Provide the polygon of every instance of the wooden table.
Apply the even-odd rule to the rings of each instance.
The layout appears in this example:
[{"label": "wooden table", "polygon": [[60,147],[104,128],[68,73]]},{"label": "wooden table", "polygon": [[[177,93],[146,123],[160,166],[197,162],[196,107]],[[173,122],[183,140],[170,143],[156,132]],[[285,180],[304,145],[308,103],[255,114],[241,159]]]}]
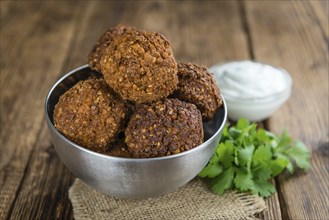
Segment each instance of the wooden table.
[{"label": "wooden table", "polygon": [[261,123],[268,129],[278,134],[285,127],[293,137],[304,141],[312,152],[312,167],[307,174],[300,172],[291,177],[283,175],[274,180],[278,192],[266,201],[268,208],[260,217],[264,219],[329,219],[328,172],[329,168],[328,117],[328,34],[328,1],[202,1],[197,2],[147,1],[83,1],[79,2],[21,1],[7,1],[1,0],[1,136],[0,159],[0,219],[70,219],[74,217],[68,195],[68,189],[75,178],[63,164],[52,146],[44,120],[44,99],[52,84],[61,76],[68,71],[87,62],[86,56],[97,39],[106,29],[119,23],[127,24],[163,33],[171,42],[175,56],[180,61],[188,61],[209,66],[216,63],[234,60],[254,59],[287,69],[293,78],[293,90],[289,101],[267,120]]}]

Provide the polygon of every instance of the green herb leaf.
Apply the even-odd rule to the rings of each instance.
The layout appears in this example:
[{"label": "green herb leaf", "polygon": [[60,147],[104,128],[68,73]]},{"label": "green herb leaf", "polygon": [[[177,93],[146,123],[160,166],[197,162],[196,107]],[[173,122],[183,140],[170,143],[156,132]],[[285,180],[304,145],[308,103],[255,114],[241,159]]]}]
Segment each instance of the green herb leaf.
[{"label": "green herb leaf", "polygon": [[200,177],[207,177],[212,178],[218,176],[221,172],[222,174],[223,168],[220,164],[216,163],[214,164],[212,164],[205,167],[199,174]]},{"label": "green herb leaf", "polygon": [[287,166],[289,164],[289,160],[284,158],[278,158],[273,160],[272,160],[270,165],[272,172],[272,177],[274,177],[278,175],[283,172],[283,171]]},{"label": "green herb leaf", "polygon": [[221,195],[228,189],[234,188],[240,191],[249,191],[264,197],[270,196],[275,190],[274,186],[269,182],[271,178],[277,176],[286,169],[291,173],[295,171],[294,163],[299,169],[307,170],[310,166],[310,153],[306,146],[300,141],[293,143],[292,139],[285,129],[279,137],[270,132],[263,129],[257,129],[257,125],[245,119],[240,119],[235,126],[230,127],[226,124],[220,142],[214,154],[206,167],[200,172],[199,176],[213,179],[211,182],[213,192]]},{"label": "green herb leaf", "polygon": [[253,163],[254,165],[258,165],[264,162],[268,162],[272,158],[272,154],[271,149],[269,145],[260,145],[255,151],[253,157]]},{"label": "green herb leaf", "polygon": [[283,130],[282,134],[281,135],[280,140],[278,144],[275,148],[279,149],[277,150],[280,151],[281,151],[287,148],[287,146],[290,146],[291,144],[291,138],[288,134],[286,130]]},{"label": "green herb leaf", "polygon": [[257,134],[256,132],[256,137],[259,141],[264,143],[270,141],[270,138],[267,133],[264,129],[258,129]]},{"label": "green herb leaf", "polygon": [[288,148],[285,152],[286,155],[288,155],[295,160],[296,163],[299,168],[305,170],[309,169],[310,165],[309,163],[310,157],[310,156],[309,152],[307,148],[301,141],[297,141],[295,145],[295,147]]},{"label": "green herb leaf", "polygon": [[247,145],[249,146],[241,147],[237,147],[238,153],[238,157],[239,165],[242,166],[250,167],[250,166],[252,159],[255,147],[254,145]]},{"label": "green herb leaf", "polygon": [[234,172],[234,168],[232,167],[230,167],[217,177],[213,183],[211,188],[214,193],[221,195],[223,194],[225,190],[232,188],[233,182]]},{"label": "green herb leaf", "polygon": [[232,162],[234,161],[233,155],[234,151],[234,147],[232,142],[228,141],[224,142],[226,143],[221,143],[218,147],[216,151],[218,156],[219,160],[225,169],[226,169],[232,166]]},{"label": "green herb leaf", "polygon": [[234,183],[236,187],[237,188],[242,191],[246,191],[252,188],[253,184],[254,184],[252,179],[252,175],[251,174],[247,172],[242,170],[243,169],[239,169],[236,173],[236,175],[234,179]]},{"label": "green herb leaf", "polygon": [[272,174],[272,170],[271,169],[270,164],[266,163],[262,163],[256,167],[253,167],[252,170],[252,174],[255,180],[256,178],[262,181],[266,181],[271,178]]},{"label": "green herb leaf", "polygon": [[246,128],[249,128],[247,127],[251,124],[250,123],[247,119],[243,118],[239,119],[241,120],[238,120],[236,127],[236,129],[241,130],[242,130]]},{"label": "green herb leaf", "polygon": [[274,193],[276,192],[276,190],[274,186],[270,183],[266,181],[254,181],[254,182],[251,188],[251,192],[254,194],[257,194],[263,197],[268,197]]}]

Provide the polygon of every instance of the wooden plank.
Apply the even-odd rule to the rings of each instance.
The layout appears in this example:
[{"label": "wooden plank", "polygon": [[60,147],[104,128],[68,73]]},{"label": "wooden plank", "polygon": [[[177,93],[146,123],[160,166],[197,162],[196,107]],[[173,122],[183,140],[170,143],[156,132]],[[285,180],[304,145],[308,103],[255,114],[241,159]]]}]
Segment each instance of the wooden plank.
[{"label": "wooden plank", "polygon": [[[80,57],[80,59],[73,61],[74,58],[68,57],[68,63],[76,63],[74,66],[66,65],[65,72],[76,66],[86,62],[85,58],[93,44],[104,31],[118,23],[125,24],[152,31],[156,31],[165,35],[167,39],[171,42],[175,56],[179,60],[200,63],[198,64],[210,65],[227,60],[240,59],[248,59],[248,47],[246,42],[246,38],[239,16],[239,11],[236,3],[222,2],[208,2],[205,4],[198,4],[191,2],[178,2],[153,1],[149,2],[129,2],[125,4],[112,3],[111,6],[104,2],[98,2],[94,7],[100,12],[93,16],[88,32],[82,36],[77,34],[78,41],[83,40],[86,45],[80,45],[80,50],[72,51],[73,57]],[[222,19],[222,16],[228,16],[231,14],[235,14],[229,22]],[[110,8],[115,7],[116,11],[109,13],[102,13]],[[195,13],[198,16],[190,16]],[[207,19],[207,23],[203,22]],[[236,26],[229,26],[231,24]]]},{"label": "wooden plank", "polygon": [[314,0],[312,1],[308,1],[311,7],[310,8],[309,13],[311,13],[316,16],[311,16],[314,20],[315,23],[318,23],[321,28],[323,35],[327,42],[328,42],[329,38],[329,19],[328,21],[329,15],[329,1],[318,0]]},{"label": "wooden plank", "polygon": [[[239,15],[240,11],[237,2],[217,2],[211,1],[200,4],[189,1],[185,2],[171,2],[158,6],[151,6],[155,8],[164,8],[163,13],[167,14],[168,18],[160,18],[157,9],[142,18],[146,28],[165,34],[172,44],[175,56],[178,61],[191,62],[209,66],[219,62],[223,62],[231,60],[248,59],[249,55],[246,35]],[[145,8],[143,13],[146,13],[147,8]],[[222,19],[226,17],[230,17],[230,19]]]},{"label": "wooden plank", "polygon": [[299,173],[293,177],[281,176],[277,181],[279,188],[279,195],[283,219],[325,219],[329,216],[328,205],[328,161],[328,154],[324,153],[327,145],[318,145],[319,140],[326,137],[328,130],[328,59],[327,45],[318,23],[313,22],[315,14],[309,13],[308,3],[303,1],[276,2],[278,1],[255,2],[249,1],[246,5],[247,17],[250,25],[251,37],[254,47],[255,58],[263,62],[283,67],[289,71],[293,79],[293,87],[292,94],[288,102],[269,119],[269,129],[278,134],[285,127],[294,138],[302,139],[312,151],[312,167],[307,174]]},{"label": "wooden plank", "polygon": [[[61,55],[68,50],[70,41],[73,36],[75,17],[74,11],[68,9],[68,6],[73,6],[73,3],[63,2],[59,3],[29,2],[20,2],[19,4],[10,2],[1,2],[1,106],[1,136],[0,159],[0,174],[1,178],[0,185],[0,219],[4,219],[8,217],[20,186],[34,144],[43,121],[43,101],[46,94],[60,69],[65,58]],[[44,13],[36,13],[36,11],[43,11]]]},{"label": "wooden plank", "polygon": [[18,193],[16,201],[11,214],[10,219],[18,219],[24,215],[24,219],[73,219],[73,214],[71,204],[68,198],[68,187],[72,184],[74,177],[59,159],[55,150],[50,141],[50,137],[45,124],[43,126],[36,145],[31,156],[31,162],[29,163],[26,171],[26,175]]},{"label": "wooden plank", "polygon": [[[114,1],[109,2],[101,1],[92,1],[85,7],[86,13],[79,18],[81,20],[79,23],[78,31],[75,36],[76,36],[71,46],[71,50],[66,56],[66,61],[63,66],[63,70],[60,75],[63,75],[69,71],[77,67],[88,63],[87,57],[93,46],[100,36],[108,29],[118,24],[129,24],[128,20],[132,20],[135,16],[138,3],[133,2],[129,1],[125,3],[126,2]],[[128,6],[131,6],[130,11],[128,7]]]},{"label": "wooden plank", "polygon": [[[17,194],[17,198],[12,210],[10,218],[16,219],[22,216],[27,219],[73,219],[73,214],[71,204],[68,198],[68,190],[74,179],[74,177],[64,165],[59,158],[50,142],[50,138],[45,124],[41,122],[41,126],[39,137],[36,141],[30,157],[29,163],[26,168],[26,173],[23,181]],[[74,39],[68,50],[62,54],[65,59],[63,63],[62,70],[55,73],[57,78],[69,70],[86,63],[88,51],[92,49],[90,44],[89,46],[85,43],[90,41],[88,37],[99,37],[89,34],[90,30],[93,26],[95,21],[93,17],[98,16],[100,11],[95,11],[95,2],[88,2],[83,4],[78,8],[76,20],[77,22],[72,28],[74,32]],[[122,3],[115,3],[106,6],[112,6],[105,8],[101,6],[103,15],[108,14],[114,15],[118,13],[117,9]],[[69,5],[67,10],[74,10],[75,5]],[[117,22],[113,18],[111,22]],[[41,15],[45,11],[40,11]],[[51,83],[56,82],[53,79]]]}]

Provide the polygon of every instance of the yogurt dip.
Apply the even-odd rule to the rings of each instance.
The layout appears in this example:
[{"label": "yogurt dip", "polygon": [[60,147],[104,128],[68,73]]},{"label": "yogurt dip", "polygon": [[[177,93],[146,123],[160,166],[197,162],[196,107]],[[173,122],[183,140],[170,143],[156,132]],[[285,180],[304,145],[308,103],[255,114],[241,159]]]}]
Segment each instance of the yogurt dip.
[{"label": "yogurt dip", "polygon": [[214,74],[217,83],[227,103],[228,109],[228,115],[231,119],[236,120],[243,117],[253,121],[259,121],[268,117],[284,103],[289,98],[291,91],[291,87],[292,81],[290,75],[284,70],[269,65],[251,61],[236,61],[223,64],[217,64],[210,68],[210,72]]}]

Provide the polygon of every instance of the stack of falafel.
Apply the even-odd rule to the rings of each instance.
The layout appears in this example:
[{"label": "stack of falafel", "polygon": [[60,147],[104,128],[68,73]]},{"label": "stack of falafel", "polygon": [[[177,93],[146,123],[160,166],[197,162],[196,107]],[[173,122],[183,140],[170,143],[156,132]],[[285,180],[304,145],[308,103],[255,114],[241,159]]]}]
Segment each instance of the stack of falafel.
[{"label": "stack of falafel", "polygon": [[90,69],[102,73],[102,78],[91,78],[79,82],[61,96],[54,110],[54,125],[62,134],[72,141],[88,149],[114,156],[123,157],[145,158],[166,156],[179,153],[195,147],[203,143],[204,136],[202,120],[211,120],[222,105],[220,93],[212,75],[205,67],[189,63],[176,63],[171,46],[164,36],[158,33],[141,30],[127,26],[120,25],[110,29],[102,35],[88,56]]}]

